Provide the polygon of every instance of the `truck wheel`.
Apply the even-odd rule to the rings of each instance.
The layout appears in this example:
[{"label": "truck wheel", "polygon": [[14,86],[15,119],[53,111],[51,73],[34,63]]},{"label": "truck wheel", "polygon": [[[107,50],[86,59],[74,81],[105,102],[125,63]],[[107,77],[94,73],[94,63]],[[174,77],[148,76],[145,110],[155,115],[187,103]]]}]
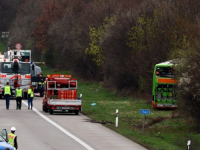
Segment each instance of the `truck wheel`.
[{"label": "truck wheel", "polygon": [[42,109],[45,113],[45,107],[46,106],[42,105]]},{"label": "truck wheel", "polygon": [[50,114],[53,114],[53,109],[50,108],[49,111]]},{"label": "truck wheel", "polygon": [[79,110],[76,110],[75,113],[75,115],[79,115]]},{"label": "truck wheel", "polygon": [[44,105],[44,112],[46,112],[47,114],[48,110],[48,109],[46,105]]},{"label": "truck wheel", "polygon": [[48,111],[48,109],[46,107],[45,110],[46,114]]},{"label": "truck wheel", "polygon": [[46,112],[48,112],[47,103],[45,101],[45,104],[43,106],[44,112],[48,113]]}]

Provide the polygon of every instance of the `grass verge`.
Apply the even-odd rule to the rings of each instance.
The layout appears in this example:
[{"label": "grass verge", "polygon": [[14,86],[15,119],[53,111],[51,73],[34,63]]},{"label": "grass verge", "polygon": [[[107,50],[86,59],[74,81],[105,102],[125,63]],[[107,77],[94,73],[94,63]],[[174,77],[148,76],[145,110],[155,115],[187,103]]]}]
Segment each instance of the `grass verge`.
[{"label": "grass verge", "polygon": [[[109,128],[126,137],[131,140],[136,142],[151,150],[180,150],[187,149],[187,141],[191,140],[190,150],[194,149],[195,150],[200,149],[200,134],[198,134],[193,130],[195,126],[187,124],[185,120],[179,116],[172,110],[156,110],[152,109],[148,101],[143,99],[138,98],[122,97],[118,96],[113,92],[108,91],[99,84],[97,84],[78,82],[78,94],[83,94],[82,102],[83,104],[83,109],[82,113],[91,118],[91,122],[100,123]],[[144,116],[140,113],[140,109],[150,109],[150,115],[145,115],[145,127],[144,134],[142,134],[142,128]],[[66,71],[62,72],[54,72],[54,69],[47,68],[44,66],[42,66],[43,73],[44,75],[54,73],[65,73],[70,74]],[[115,127],[116,109],[120,110],[119,111],[119,125],[117,128]]]}]

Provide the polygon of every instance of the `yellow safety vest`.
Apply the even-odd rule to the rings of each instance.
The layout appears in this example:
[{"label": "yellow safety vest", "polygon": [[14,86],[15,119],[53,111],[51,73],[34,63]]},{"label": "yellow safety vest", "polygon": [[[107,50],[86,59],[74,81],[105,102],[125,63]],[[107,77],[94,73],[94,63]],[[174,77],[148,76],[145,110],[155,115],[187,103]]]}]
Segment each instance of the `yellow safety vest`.
[{"label": "yellow safety vest", "polygon": [[44,82],[38,82],[39,85],[44,85]]},{"label": "yellow safety vest", "polygon": [[28,94],[30,94],[30,97],[34,97],[34,95],[32,89],[29,88],[28,90]]},{"label": "yellow safety vest", "polygon": [[9,139],[8,143],[12,145],[14,148],[14,140],[16,136],[15,134],[11,133],[9,134],[8,135],[8,141]]},{"label": "yellow safety vest", "polygon": [[22,89],[16,89],[16,97],[22,97]]},{"label": "yellow safety vest", "polygon": [[4,95],[7,94],[11,95],[10,86],[8,85],[7,84],[4,88]]}]

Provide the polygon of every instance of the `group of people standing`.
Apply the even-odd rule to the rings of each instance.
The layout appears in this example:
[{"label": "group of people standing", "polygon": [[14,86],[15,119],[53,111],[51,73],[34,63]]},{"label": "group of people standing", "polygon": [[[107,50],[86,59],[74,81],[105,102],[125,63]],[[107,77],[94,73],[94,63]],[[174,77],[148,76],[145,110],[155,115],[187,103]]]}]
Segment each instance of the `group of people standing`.
[{"label": "group of people standing", "polygon": [[[15,92],[16,104],[16,111],[17,109],[21,110],[22,101],[23,93],[22,88],[21,90],[19,83],[18,85]],[[11,91],[11,87],[9,86],[9,82],[7,82],[5,87],[4,88],[4,96],[6,100],[6,109],[9,109],[10,101]],[[33,105],[34,91],[34,89],[32,85],[31,84],[28,90],[27,96],[28,102],[28,109],[32,109]]]},{"label": "group of people standing", "polygon": [[[19,84],[18,84],[15,92],[16,104],[16,111],[17,109],[21,110],[22,100],[23,94],[23,90],[21,89]],[[17,137],[15,133],[16,129],[17,128],[13,127],[11,128],[11,132],[12,133],[8,134],[8,139],[9,139],[8,143],[9,143],[14,147],[15,147],[16,150],[18,149]],[[7,82],[5,87],[4,88],[4,97],[6,100],[6,109],[9,109],[10,101],[11,91],[11,87],[9,86],[9,82]],[[32,85],[30,85],[30,86],[27,93],[28,107],[28,109],[32,109],[33,105],[34,91],[34,89]],[[38,89],[40,93],[40,97],[43,97],[44,89],[44,82],[39,82],[38,85]],[[42,75],[39,76],[42,77]]]},{"label": "group of people standing", "polygon": [[[21,110],[22,101],[23,93],[22,88],[21,90],[19,83],[18,85],[15,92],[16,104],[16,111],[17,109]],[[11,128],[11,132],[12,133],[8,134],[8,141],[9,139],[8,143],[9,143],[14,147],[15,147],[16,150],[18,149],[17,136],[15,134],[16,128],[14,127]],[[4,96],[6,100],[6,109],[9,109],[10,101],[11,91],[11,87],[10,87],[8,82],[7,82],[5,87],[4,88]],[[32,85],[31,84],[28,90],[27,96],[28,102],[28,109],[32,109],[33,105],[34,91],[34,89]]]}]

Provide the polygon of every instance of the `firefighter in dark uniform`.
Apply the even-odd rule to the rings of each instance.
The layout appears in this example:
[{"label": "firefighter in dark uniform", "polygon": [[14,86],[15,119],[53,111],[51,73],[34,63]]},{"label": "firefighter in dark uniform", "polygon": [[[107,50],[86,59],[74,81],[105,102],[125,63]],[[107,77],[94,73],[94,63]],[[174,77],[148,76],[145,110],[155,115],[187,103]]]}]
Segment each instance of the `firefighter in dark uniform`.
[{"label": "firefighter in dark uniform", "polygon": [[[43,97],[44,91],[44,82],[38,82],[38,86],[40,94],[40,97]],[[40,74],[40,77],[43,77],[43,74]]]},{"label": "firefighter in dark uniform", "polygon": [[20,89],[20,85],[18,83],[18,88],[17,88],[15,93],[16,101],[16,111],[17,109],[21,110],[22,96],[22,92],[23,94],[21,87]]},{"label": "firefighter in dark uniform", "polygon": [[8,134],[8,143],[12,145],[14,147],[15,147],[16,150],[18,149],[17,136],[15,134],[16,128],[14,127],[11,128],[11,132],[12,133]]}]

